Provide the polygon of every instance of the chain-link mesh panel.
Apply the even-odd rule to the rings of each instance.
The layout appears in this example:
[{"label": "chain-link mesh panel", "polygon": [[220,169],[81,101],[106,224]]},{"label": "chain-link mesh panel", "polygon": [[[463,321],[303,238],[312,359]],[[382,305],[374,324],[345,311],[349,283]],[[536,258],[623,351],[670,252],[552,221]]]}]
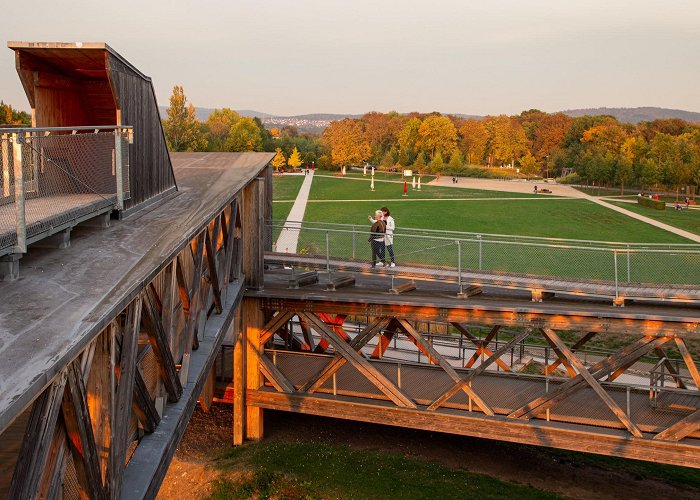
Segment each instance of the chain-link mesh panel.
[{"label": "chain-link mesh panel", "polygon": [[82,129],[73,131],[42,129],[29,129],[0,135],[0,168],[2,172],[0,190],[0,252],[22,251],[27,241],[76,221],[116,206],[119,196],[128,197],[129,189],[129,155],[127,131],[111,129],[95,131]]}]

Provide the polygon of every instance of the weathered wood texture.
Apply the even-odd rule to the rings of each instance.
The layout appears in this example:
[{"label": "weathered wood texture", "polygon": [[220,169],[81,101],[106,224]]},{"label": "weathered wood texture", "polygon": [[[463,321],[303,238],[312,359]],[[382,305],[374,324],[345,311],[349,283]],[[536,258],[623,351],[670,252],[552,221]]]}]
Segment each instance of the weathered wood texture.
[{"label": "weathered wood texture", "polygon": [[124,210],[131,209],[146,201],[176,188],[176,181],[161,122],[156,98],[151,79],[140,72],[106,44],[65,44],[55,43],[43,44],[9,43],[16,55],[16,68],[32,108],[33,126],[42,127],[129,125],[134,127],[133,143],[129,149],[129,189],[131,196],[125,200]]},{"label": "weathered wood texture", "polygon": [[134,129],[134,141],[129,150],[130,170],[130,186],[131,198],[125,201],[125,209],[129,209],[147,200],[176,187],[176,182],[161,122],[154,90],[151,80],[137,72],[112,52],[107,55],[109,77],[115,91],[115,98],[120,117],[120,125],[132,125]]}]

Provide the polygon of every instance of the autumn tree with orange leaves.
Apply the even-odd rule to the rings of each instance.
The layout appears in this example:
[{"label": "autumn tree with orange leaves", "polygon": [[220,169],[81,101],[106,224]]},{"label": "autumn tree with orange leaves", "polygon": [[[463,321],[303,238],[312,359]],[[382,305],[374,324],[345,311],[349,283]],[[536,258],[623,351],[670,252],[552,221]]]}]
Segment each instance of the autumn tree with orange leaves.
[{"label": "autumn tree with orange leaves", "polygon": [[368,159],[371,153],[370,146],[365,137],[363,127],[359,121],[347,118],[343,120],[331,122],[324,132],[322,138],[324,143],[331,150],[331,162],[334,167],[340,168],[346,166],[357,165]]}]

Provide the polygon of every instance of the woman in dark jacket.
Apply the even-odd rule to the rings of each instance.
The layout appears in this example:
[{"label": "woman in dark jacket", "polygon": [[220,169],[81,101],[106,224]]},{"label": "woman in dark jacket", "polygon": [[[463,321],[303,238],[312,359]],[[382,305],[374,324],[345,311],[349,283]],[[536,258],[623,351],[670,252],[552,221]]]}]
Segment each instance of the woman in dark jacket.
[{"label": "woman in dark jacket", "polygon": [[384,255],[385,238],[386,226],[382,219],[383,215],[382,210],[376,210],[374,220],[369,216],[369,220],[373,222],[368,240],[370,242],[372,254],[372,268],[377,267],[377,260],[382,260]]}]

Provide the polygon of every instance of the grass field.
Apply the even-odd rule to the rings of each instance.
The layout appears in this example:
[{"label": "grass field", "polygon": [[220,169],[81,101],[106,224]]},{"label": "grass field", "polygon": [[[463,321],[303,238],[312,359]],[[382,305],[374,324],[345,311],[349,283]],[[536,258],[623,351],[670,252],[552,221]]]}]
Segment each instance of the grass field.
[{"label": "grass field", "polygon": [[494,198],[498,197],[519,198],[531,197],[532,195],[520,193],[507,193],[495,191],[479,190],[423,185],[421,191],[414,190],[408,184],[408,196],[403,198],[403,182],[385,182],[375,179],[375,192],[370,191],[370,179],[355,180],[331,177],[315,176],[310,193],[310,200],[374,200],[383,201],[409,199],[422,199],[479,198]]},{"label": "grass field", "polygon": [[[396,200],[391,203],[387,202],[399,228],[404,227],[486,233],[624,242],[655,243],[690,243],[686,239],[584,200],[542,198],[537,200],[413,201]],[[384,203],[385,199],[377,198],[377,202],[308,203],[306,212],[305,221],[328,222],[365,225],[368,216]],[[315,182],[311,189],[314,195]]]},{"label": "grass field", "polygon": [[636,203],[632,203],[610,202],[613,204],[628,210],[673,226],[696,234],[700,235],[700,210],[686,210],[678,211],[668,207],[664,210],[656,210],[646,207],[641,206]]},{"label": "grass field", "polygon": [[282,201],[294,201],[305,177],[302,175],[277,175],[273,177],[273,200]]},{"label": "grass field", "polygon": [[412,459],[396,453],[370,450],[356,450],[346,446],[321,443],[262,443],[239,447],[226,452],[217,465],[222,471],[236,471],[239,479],[219,479],[210,498],[217,499],[242,498],[379,498],[383,499],[406,498],[417,499],[477,497],[487,499],[516,498],[523,499],[538,499],[561,498],[556,495],[527,486],[506,482],[484,475],[451,468],[434,462]]}]

